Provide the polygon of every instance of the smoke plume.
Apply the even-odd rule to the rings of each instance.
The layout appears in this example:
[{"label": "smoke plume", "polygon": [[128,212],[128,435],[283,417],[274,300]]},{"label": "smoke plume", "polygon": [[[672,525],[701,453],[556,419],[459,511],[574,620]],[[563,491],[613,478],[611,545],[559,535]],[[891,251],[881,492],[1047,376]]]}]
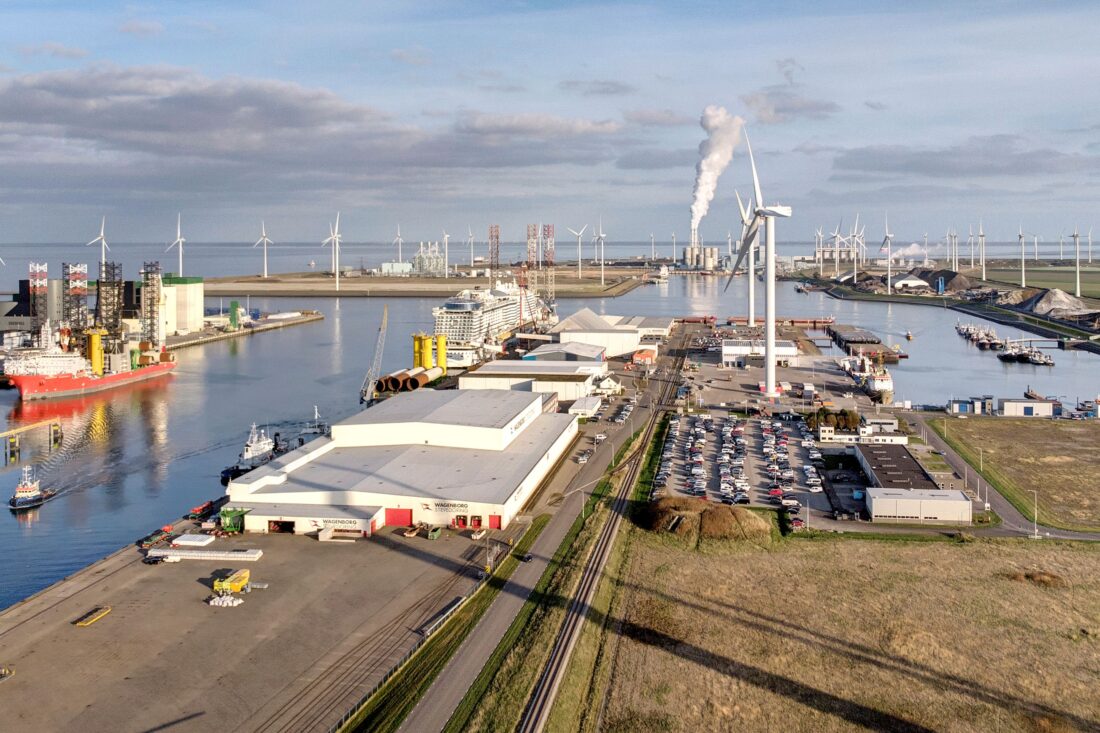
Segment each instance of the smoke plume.
[{"label": "smoke plume", "polygon": [[700,125],[708,135],[699,145],[700,159],[696,167],[697,175],[694,187],[694,199],[691,208],[691,225],[692,231],[697,228],[702,218],[707,214],[710,204],[714,197],[718,180],[731,161],[734,149],[739,144],[744,121],[740,116],[732,116],[723,106],[709,105],[704,110],[700,120]]}]

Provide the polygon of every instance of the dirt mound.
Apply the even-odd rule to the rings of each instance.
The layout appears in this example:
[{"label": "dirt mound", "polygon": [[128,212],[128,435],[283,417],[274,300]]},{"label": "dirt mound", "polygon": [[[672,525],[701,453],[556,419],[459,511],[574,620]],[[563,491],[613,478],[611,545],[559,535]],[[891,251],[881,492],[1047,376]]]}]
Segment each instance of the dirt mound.
[{"label": "dirt mound", "polygon": [[705,539],[759,540],[768,538],[770,534],[770,527],[766,521],[754,513],[741,507],[719,504],[706,507],[701,516],[701,536]]},{"label": "dirt mound", "polygon": [[1033,570],[1031,571],[1015,571],[1006,573],[1005,577],[1011,580],[1019,582],[1028,581],[1039,586],[1049,588],[1060,588],[1067,587],[1068,583],[1062,577],[1050,572],[1039,570]]},{"label": "dirt mound", "polygon": [[1017,306],[1035,296],[1043,293],[1043,290],[1035,288],[1025,288],[1027,289],[1014,290],[1002,293],[997,299],[997,304],[1008,306]]},{"label": "dirt mound", "polygon": [[1022,310],[1045,316],[1056,318],[1078,317],[1095,311],[1084,302],[1060,289],[1055,288],[1038,292],[1025,300],[1021,301],[1018,307]]},{"label": "dirt mound", "polygon": [[934,270],[929,268],[914,268],[909,273],[923,280],[934,290],[937,290],[939,278],[943,278],[945,291],[951,292],[969,290],[972,286],[968,278],[954,271],[947,269]]},{"label": "dirt mound", "polygon": [[756,514],[742,507],[714,503],[691,497],[666,497],[645,506],[638,512],[638,525],[651,531],[669,532],[681,537],[692,536],[697,530],[703,539],[765,540],[770,537],[771,527],[767,521]]}]

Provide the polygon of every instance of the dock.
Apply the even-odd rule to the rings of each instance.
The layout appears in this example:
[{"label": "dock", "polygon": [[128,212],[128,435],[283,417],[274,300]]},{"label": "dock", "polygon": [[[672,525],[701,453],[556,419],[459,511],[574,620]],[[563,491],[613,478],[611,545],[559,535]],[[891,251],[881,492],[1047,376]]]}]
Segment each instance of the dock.
[{"label": "dock", "polygon": [[270,320],[263,319],[244,326],[235,331],[224,331],[213,329],[207,329],[201,332],[178,336],[171,336],[167,338],[166,350],[171,351],[218,341],[243,337],[278,329],[323,320],[325,315],[315,311],[303,311],[300,316]]},{"label": "dock", "polygon": [[870,331],[855,326],[843,324],[831,324],[824,329],[835,344],[847,354],[852,355],[862,354],[872,359],[881,358],[884,363],[897,363],[900,359],[908,358],[908,354],[890,347],[883,343],[879,337]]}]

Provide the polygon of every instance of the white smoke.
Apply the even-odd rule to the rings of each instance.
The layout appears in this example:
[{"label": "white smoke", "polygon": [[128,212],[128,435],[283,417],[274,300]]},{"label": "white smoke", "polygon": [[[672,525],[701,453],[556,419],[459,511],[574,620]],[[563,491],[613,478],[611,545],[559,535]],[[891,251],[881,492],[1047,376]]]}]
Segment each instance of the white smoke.
[{"label": "white smoke", "polygon": [[708,211],[715,194],[718,180],[731,161],[734,149],[739,144],[744,121],[740,116],[732,116],[723,106],[709,105],[704,110],[700,119],[700,125],[708,135],[699,145],[700,159],[696,166],[697,174],[693,192],[694,198],[691,208],[691,229],[695,230]]},{"label": "white smoke", "polygon": [[892,254],[893,258],[898,259],[921,258],[922,260],[926,253],[925,249],[920,243],[912,243],[900,249],[893,249]]}]

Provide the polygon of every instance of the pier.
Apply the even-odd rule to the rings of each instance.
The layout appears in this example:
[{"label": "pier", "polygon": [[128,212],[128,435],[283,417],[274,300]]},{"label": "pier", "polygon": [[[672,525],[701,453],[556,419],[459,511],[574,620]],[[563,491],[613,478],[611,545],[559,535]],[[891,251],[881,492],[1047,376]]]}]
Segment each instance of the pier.
[{"label": "pier", "polygon": [[849,355],[862,354],[870,358],[881,358],[884,363],[897,363],[900,359],[909,357],[904,352],[892,348],[883,343],[880,338],[870,331],[854,326],[842,324],[833,324],[826,327],[825,331],[836,345]]},{"label": "pier", "polygon": [[198,333],[181,336],[171,336],[167,338],[166,350],[171,351],[218,341],[237,338],[267,331],[323,320],[325,315],[315,311],[303,311],[300,316],[271,320],[262,319],[250,325],[239,328],[235,331],[221,331],[210,329]]},{"label": "pier", "polygon": [[0,433],[0,439],[3,439],[6,465],[19,461],[20,451],[20,436],[26,433],[43,428],[48,428],[50,432],[50,450],[59,446],[62,440],[62,428],[59,421],[50,419],[36,422],[16,427]]}]

